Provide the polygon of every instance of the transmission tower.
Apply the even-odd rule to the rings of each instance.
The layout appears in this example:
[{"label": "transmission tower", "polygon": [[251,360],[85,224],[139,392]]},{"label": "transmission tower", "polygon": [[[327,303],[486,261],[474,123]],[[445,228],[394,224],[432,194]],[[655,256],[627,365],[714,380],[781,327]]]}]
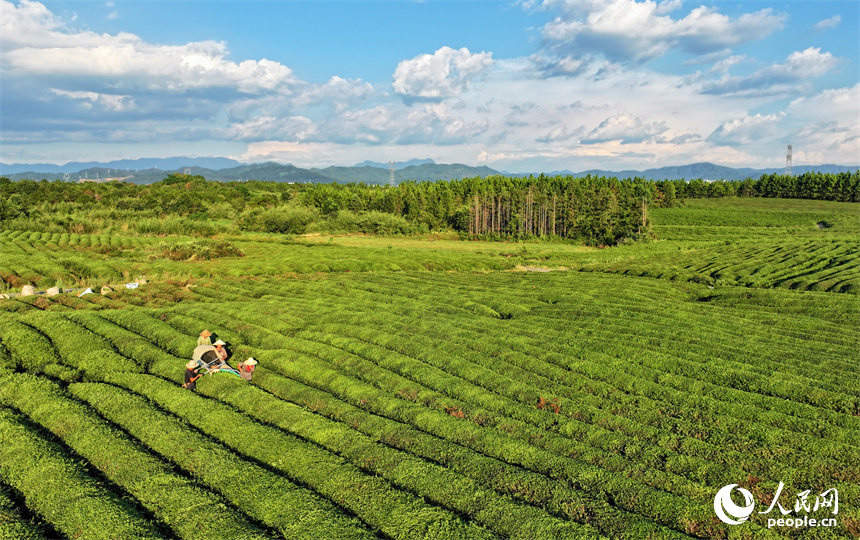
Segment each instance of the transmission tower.
[{"label": "transmission tower", "polygon": [[786,157],[785,176],[792,176],[792,145],[787,145]]},{"label": "transmission tower", "polygon": [[389,181],[389,185],[391,186],[395,186],[395,161],[389,161],[389,174],[390,172]]}]

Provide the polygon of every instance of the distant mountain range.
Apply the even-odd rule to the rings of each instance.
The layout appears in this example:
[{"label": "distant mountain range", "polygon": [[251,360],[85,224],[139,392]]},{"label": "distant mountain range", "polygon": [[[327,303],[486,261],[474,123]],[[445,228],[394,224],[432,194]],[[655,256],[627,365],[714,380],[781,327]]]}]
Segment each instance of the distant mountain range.
[{"label": "distant mountain range", "polygon": [[[650,180],[704,179],[709,180],[743,180],[749,178],[757,179],[765,174],[784,174],[785,168],[754,169],[750,168],[732,168],[705,162],[686,165],[656,168],[642,171],[632,170],[615,171],[597,170],[589,170],[577,172],[566,170],[545,173],[549,176],[564,176],[583,177],[588,175],[624,178],[638,177]],[[854,172],[860,170],[860,166],[847,166],[824,164],[826,165],[802,166],[793,166],[792,174],[797,175],[809,172],[834,173],[845,172]]]},{"label": "distant mountain range", "polygon": [[[95,180],[118,179],[138,184],[147,184],[163,180],[168,174],[189,172],[194,175],[200,175],[211,181],[240,181],[253,180],[304,183],[346,183],[387,184],[390,179],[389,165],[385,163],[366,161],[351,167],[338,166],[305,169],[272,162],[257,164],[244,164],[228,158],[193,158],[176,157],[171,158],[124,160],[101,163],[94,162],[84,163],[74,162],[59,166],[47,164],[0,164],[0,174],[14,180],[28,179],[39,180]],[[650,180],[678,179],[735,180],[759,177],[764,174],[783,173],[783,168],[758,169],[725,167],[709,163],[697,163],[687,165],[649,169],[643,171],[631,170],[616,171],[600,170],[573,171],[565,170],[543,173],[549,176],[564,176],[583,177],[588,175],[623,178],[638,177]],[[512,173],[495,170],[485,166],[475,167],[459,164],[437,164],[431,158],[395,163],[395,181],[432,181],[498,175],[517,177],[536,176],[541,173]],[[793,174],[815,171],[825,173],[852,172],[860,170],[860,166],[818,165],[793,167]]]},{"label": "distant mountain range", "polygon": [[132,160],[120,160],[108,162],[70,162],[63,165],[43,164],[10,164],[0,163],[0,174],[10,177],[14,174],[29,172],[62,174],[67,173],[76,173],[90,169],[122,169],[130,171],[142,171],[148,169],[159,169],[165,171],[172,171],[186,167],[193,166],[202,167],[216,170],[243,165],[239,162],[228,158],[213,157],[205,158],[170,157],[172,158],[144,158]]}]

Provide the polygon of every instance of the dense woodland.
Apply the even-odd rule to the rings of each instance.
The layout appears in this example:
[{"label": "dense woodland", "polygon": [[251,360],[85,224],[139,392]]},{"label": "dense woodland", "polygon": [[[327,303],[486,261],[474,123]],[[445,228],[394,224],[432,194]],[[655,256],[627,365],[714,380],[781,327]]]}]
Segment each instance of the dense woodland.
[{"label": "dense woodland", "polygon": [[676,205],[681,199],[730,196],[797,198],[853,202],[860,202],[860,172],[836,174],[806,173],[798,176],[770,175],[739,181],[667,180],[654,182],[641,179],[550,177],[511,178],[498,176],[434,182],[405,182],[395,187],[361,184],[297,184],[266,182],[210,182],[199,176],[172,174],[160,182],[143,186],[119,182],[101,183],[77,183],[0,179],[2,229],[80,233],[115,233],[210,236],[233,230],[294,234],[310,232],[362,232],[376,234],[404,234],[453,230],[467,237],[510,239],[541,238],[567,239],[593,245],[607,245],[652,238],[648,209]]}]

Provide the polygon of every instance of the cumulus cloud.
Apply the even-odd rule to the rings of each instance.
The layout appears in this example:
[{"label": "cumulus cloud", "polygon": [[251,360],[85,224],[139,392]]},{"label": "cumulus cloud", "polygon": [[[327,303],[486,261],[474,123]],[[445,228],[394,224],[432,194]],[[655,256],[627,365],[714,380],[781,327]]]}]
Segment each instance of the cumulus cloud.
[{"label": "cumulus cloud", "polygon": [[327,121],[326,132],[333,141],[347,144],[357,142],[376,144],[387,142],[396,136],[394,130],[398,124],[395,111],[383,104],[367,109],[348,110]]},{"label": "cumulus cloud", "polygon": [[530,58],[539,71],[546,75],[553,76],[574,76],[583,73],[590,67],[591,57],[587,56],[576,58],[569,56],[558,57],[556,56],[547,56],[540,54],[534,54]]},{"label": "cumulus cloud", "polygon": [[860,158],[860,115],[858,115],[858,103],[860,103],[860,83],[852,87],[825,90],[813,96],[798,98],[792,101],[787,108],[788,115],[803,126],[791,134],[791,138],[798,147],[806,152],[806,161],[811,162],[840,162],[856,164]]},{"label": "cumulus cloud", "polygon": [[801,51],[796,51],[790,54],[785,61],[759,70],[748,76],[743,77],[726,75],[721,79],[704,83],[701,92],[709,94],[732,94],[765,95],[781,93],[795,85],[816,77],[822,76],[839,65],[840,61],[828,52],[822,53],[820,49],[811,47]]},{"label": "cumulus cloud", "polygon": [[22,0],[17,6],[5,0],[0,0],[0,12],[4,13],[0,21],[0,44],[5,52],[20,46],[49,47],[59,43],[65,39],[64,24],[57,18],[41,3],[28,0]]},{"label": "cumulus cloud", "polygon": [[248,141],[284,140],[293,141],[300,141],[315,140],[319,134],[317,128],[310,119],[302,116],[279,117],[263,116],[257,116],[239,123],[235,123],[219,133],[221,138]]},{"label": "cumulus cloud", "polygon": [[584,137],[581,142],[585,144],[613,141],[619,141],[623,143],[635,143],[653,140],[670,129],[665,122],[655,122],[647,123],[638,118],[624,113],[620,113],[606,119]]},{"label": "cumulus cloud", "polygon": [[[0,65],[6,84],[0,99],[4,111],[15,111],[4,115],[6,133],[30,128],[38,140],[98,138],[106,132],[128,140],[127,125],[115,122],[147,122],[141,132],[153,137],[157,131],[163,138],[260,141],[270,139],[316,142],[330,135],[336,140],[375,142],[393,136],[390,121],[382,129],[374,108],[354,110],[364,102],[381,96],[369,83],[334,76],[324,84],[312,84],[298,80],[287,66],[265,59],[231,62],[225,42],[203,41],[170,46],[150,43],[128,32],[111,35],[73,29],[38,2],[24,0],[16,5],[3,1],[0,28],[4,53]],[[475,59],[467,55],[454,61],[463,80],[474,74]],[[28,114],[34,106],[38,108],[38,114]]]},{"label": "cumulus cloud", "polygon": [[857,113],[860,100],[860,82],[849,88],[828,89],[809,97],[801,97],[794,100],[789,104],[787,111],[793,116],[810,120],[822,118],[832,118],[848,124],[860,127],[860,117]]},{"label": "cumulus cloud", "polygon": [[415,106],[398,103],[379,105],[364,109],[350,109],[323,119],[318,127],[322,140],[335,141],[342,144],[365,143],[375,145],[389,144],[406,145],[429,144],[446,145],[461,144],[482,133],[488,128],[489,124],[486,120],[468,120],[462,116],[462,110],[447,103],[439,103],[434,102]]},{"label": "cumulus cloud", "polygon": [[467,87],[470,81],[484,72],[493,62],[491,52],[471,53],[466,47],[456,50],[446,46],[439,49],[433,54],[425,54],[400,62],[396,68],[393,78],[393,88],[396,93],[407,98],[416,98],[436,100],[454,97],[462,93]]},{"label": "cumulus cloud", "polygon": [[294,107],[308,107],[323,104],[337,111],[341,111],[348,106],[368,99],[374,96],[376,92],[371,84],[359,80],[348,80],[334,75],[325,85],[310,85],[297,88],[295,97],[291,100]]},{"label": "cumulus cloud", "polygon": [[[678,49],[694,55],[705,55],[765,37],[783,26],[786,17],[766,9],[732,18],[721,14],[715,9],[702,6],[694,9],[683,18],[675,19],[668,15],[680,7],[680,1],[663,2],[627,0],[547,0],[526,4],[526,7],[558,11],[558,16],[541,28],[546,51],[539,58],[552,68],[568,59],[574,63],[592,55],[601,55],[613,62],[639,63],[662,56],[672,49]],[[557,59],[555,63],[545,61],[547,57]]]},{"label": "cumulus cloud", "polygon": [[209,88],[228,88],[248,94],[287,90],[295,81],[290,68],[266,59],[237,62],[226,60],[226,43],[212,41],[194,42],[178,46],[151,44],[132,34],[124,33],[113,35],[68,29],[40,3],[24,0],[18,5],[2,1],[3,15],[0,29],[3,51],[2,71],[10,76],[53,81],[74,79],[77,85],[92,87],[75,89],[96,91],[95,87],[107,80],[126,89],[179,92]]},{"label": "cumulus cloud", "polygon": [[544,135],[537,138],[536,141],[543,143],[554,143],[574,140],[582,135],[583,129],[581,128],[574,128],[564,125],[558,125],[553,127]]},{"label": "cumulus cloud", "polygon": [[287,88],[294,80],[290,68],[268,60],[247,60],[237,64],[224,59],[226,48],[225,43],[199,42],[178,46],[165,46],[149,44],[130,34],[120,34],[116,36],[106,36],[97,46],[84,46],[73,44],[63,47],[42,48],[24,47],[5,52],[4,71],[13,75],[40,78],[113,79],[126,88],[153,91],[181,92],[190,90],[221,87],[234,89],[241,93],[253,94]]},{"label": "cumulus cloud", "polygon": [[486,131],[489,126],[488,120],[467,121],[459,115],[452,113],[452,108],[445,103],[430,103],[425,105],[420,109],[410,110],[405,122],[401,124],[402,131],[397,139],[400,144],[411,144],[425,142],[431,142],[448,145],[464,143]]},{"label": "cumulus cloud", "polygon": [[779,133],[779,124],[786,114],[782,112],[774,114],[764,115],[758,114],[728,121],[722,124],[707,137],[708,141],[716,144],[733,146],[750,144],[761,139],[774,136]]},{"label": "cumulus cloud", "polygon": [[[785,60],[769,67],[730,49],[780,26],[784,18],[767,10],[729,18],[712,9],[682,10],[682,1],[584,0],[534,0],[530,8],[552,10],[553,22],[544,27],[544,43],[531,57],[495,58],[489,53],[443,47],[429,54],[404,59],[393,72],[391,87],[335,76],[320,84],[298,80],[286,65],[264,59],[232,60],[227,44],[216,40],[163,46],[126,33],[110,35],[76,29],[74,20],[57,17],[38,2],[23,0],[15,5],[2,1],[0,28],[4,154],[22,156],[38,148],[82,149],[95,159],[122,146],[133,154],[157,149],[163,156],[192,147],[202,154],[220,151],[250,161],[276,159],[309,166],[430,157],[442,162],[487,162],[502,170],[525,171],[569,169],[641,167],[643,160],[664,164],[704,161],[760,166],[761,155],[783,159],[786,141],[794,144],[797,156],[823,156],[818,162],[857,162],[860,85],[812,94],[806,81],[832,71],[842,61],[819,49],[785,50]],[[683,78],[677,70],[657,71],[661,63],[643,64],[670,50],[687,52],[697,74]],[[765,31],[748,32],[754,19]]]}]

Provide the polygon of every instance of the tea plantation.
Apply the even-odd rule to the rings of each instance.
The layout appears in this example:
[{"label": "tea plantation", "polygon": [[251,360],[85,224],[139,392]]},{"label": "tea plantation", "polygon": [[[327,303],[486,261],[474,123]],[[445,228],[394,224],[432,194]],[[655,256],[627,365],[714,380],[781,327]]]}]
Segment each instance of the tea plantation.
[{"label": "tea plantation", "polygon": [[[92,288],[96,293],[20,296],[0,301],[0,538],[365,539],[572,539],[777,538],[830,539],[860,537],[860,408],[858,204],[827,201],[728,198],[687,200],[685,205],[651,211],[656,241],[599,249],[571,243],[462,241],[443,235],[397,237],[251,234],[221,235],[241,254],[171,260],[163,237],[5,230],[0,233],[0,274],[9,293],[26,285]],[[203,376],[194,392],[181,388],[185,366],[204,327],[228,344],[232,364],[251,356],[260,361],[250,382],[225,373]],[[714,512],[717,490],[733,484],[749,493],[756,505],[747,522],[730,526]],[[132,290],[123,286],[142,274],[147,282]]]}]

